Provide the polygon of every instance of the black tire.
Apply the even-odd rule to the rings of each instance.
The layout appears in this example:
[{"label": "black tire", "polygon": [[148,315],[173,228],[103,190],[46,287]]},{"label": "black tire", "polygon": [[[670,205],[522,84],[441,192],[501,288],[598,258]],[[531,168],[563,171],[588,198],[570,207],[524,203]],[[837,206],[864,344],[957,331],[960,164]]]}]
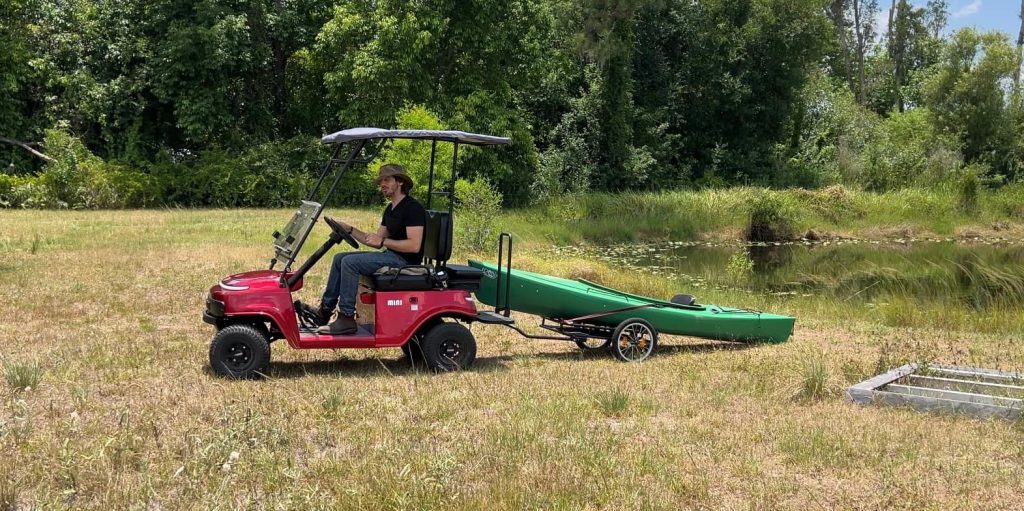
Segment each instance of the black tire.
[{"label": "black tire", "polygon": [[585,352],[591,352],[606,349],[609,345],[612,339],[588,338],[577,338],[573,340],[579,348]]},{"label": "black tire", "polygon": [[640,318],[630,318],[619,324],[613,332],[608,348],[617,359],[626,362],[637,362],[647,359],[653,352],[658,342],[658,333],[650,323]]},{"label": "black tire", "polygon": [[420,345],[427,367],[435,371],[444,372],[468,369],[476,359],[476,343],[473,334],[464,326],[458,323],[442,323],[431,328],[423,338]]},{"label": "black tire", "polygon": [[246,379],[250,379],[262,376],[268,372],[271,354],[271,349],[267,335],[260,329],[252,325],[244,324],[234,324],[226,327],[216,333],[211,342],[209,354],[209,359],[211,367],[216,374],[224,377]]}]

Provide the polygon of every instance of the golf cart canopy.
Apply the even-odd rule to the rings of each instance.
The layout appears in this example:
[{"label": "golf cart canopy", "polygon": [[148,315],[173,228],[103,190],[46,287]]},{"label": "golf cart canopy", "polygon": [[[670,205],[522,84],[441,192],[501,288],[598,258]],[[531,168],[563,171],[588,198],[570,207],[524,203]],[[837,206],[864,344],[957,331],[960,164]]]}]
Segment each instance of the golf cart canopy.
[{"label": "golf cart canopy", "polygon": [[473,145],[505,145],[511,142],[510,138],[470,133],[459,131],[415,130],[387,130],[378,128],[360,127],[343,130],[322,137],[322,144],[342,143],[355,140],[394,139],[414,139],[447,141]]}]

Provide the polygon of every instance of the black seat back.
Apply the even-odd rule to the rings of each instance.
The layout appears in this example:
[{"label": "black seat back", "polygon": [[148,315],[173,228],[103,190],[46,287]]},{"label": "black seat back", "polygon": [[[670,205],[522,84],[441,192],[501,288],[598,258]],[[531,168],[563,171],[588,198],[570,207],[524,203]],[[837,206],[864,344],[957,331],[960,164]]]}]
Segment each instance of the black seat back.
[{"label": "black seat back", "polygon": [[451,214],[446,211],[427,210],[424,230],[423,249],[424,264],[442,268],[451,256],[453,237],[453,223]]}]

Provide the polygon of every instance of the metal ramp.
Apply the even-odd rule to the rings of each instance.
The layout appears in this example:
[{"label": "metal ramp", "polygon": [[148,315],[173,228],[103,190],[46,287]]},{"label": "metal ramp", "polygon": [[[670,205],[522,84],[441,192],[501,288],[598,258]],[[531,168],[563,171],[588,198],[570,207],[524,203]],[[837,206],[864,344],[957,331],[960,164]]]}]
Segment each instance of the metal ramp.
[{"label": "metal ramp", "polygon": [[962,414],[984,419],[997,418],[1016,420],[1024,413],[1024,373],[1020,373],[949,365],[908,364],[879,375],[847,388],[846,397],[851,401],[864,405],[877,404],[909,406],[918,410]]}]

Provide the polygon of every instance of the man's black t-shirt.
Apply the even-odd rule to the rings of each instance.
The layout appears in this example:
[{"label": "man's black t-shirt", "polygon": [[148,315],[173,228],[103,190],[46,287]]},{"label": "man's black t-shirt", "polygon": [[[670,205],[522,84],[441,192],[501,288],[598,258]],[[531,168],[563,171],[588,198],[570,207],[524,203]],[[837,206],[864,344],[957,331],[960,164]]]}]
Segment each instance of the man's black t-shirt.
[{"label": "man's black t-shirt", "polygon": [[[389,239],[401,240],[408,239],[406,227],[425,227],[426,212],[423,206],[411,196],[405,196],[394,209],[390,202],[384,211],[381,224],[386,227]],[[411,264],[418,264],[422,263],[423,245],[422,241],[419,251],[415,253],[409,253],[393,251]]]}]

